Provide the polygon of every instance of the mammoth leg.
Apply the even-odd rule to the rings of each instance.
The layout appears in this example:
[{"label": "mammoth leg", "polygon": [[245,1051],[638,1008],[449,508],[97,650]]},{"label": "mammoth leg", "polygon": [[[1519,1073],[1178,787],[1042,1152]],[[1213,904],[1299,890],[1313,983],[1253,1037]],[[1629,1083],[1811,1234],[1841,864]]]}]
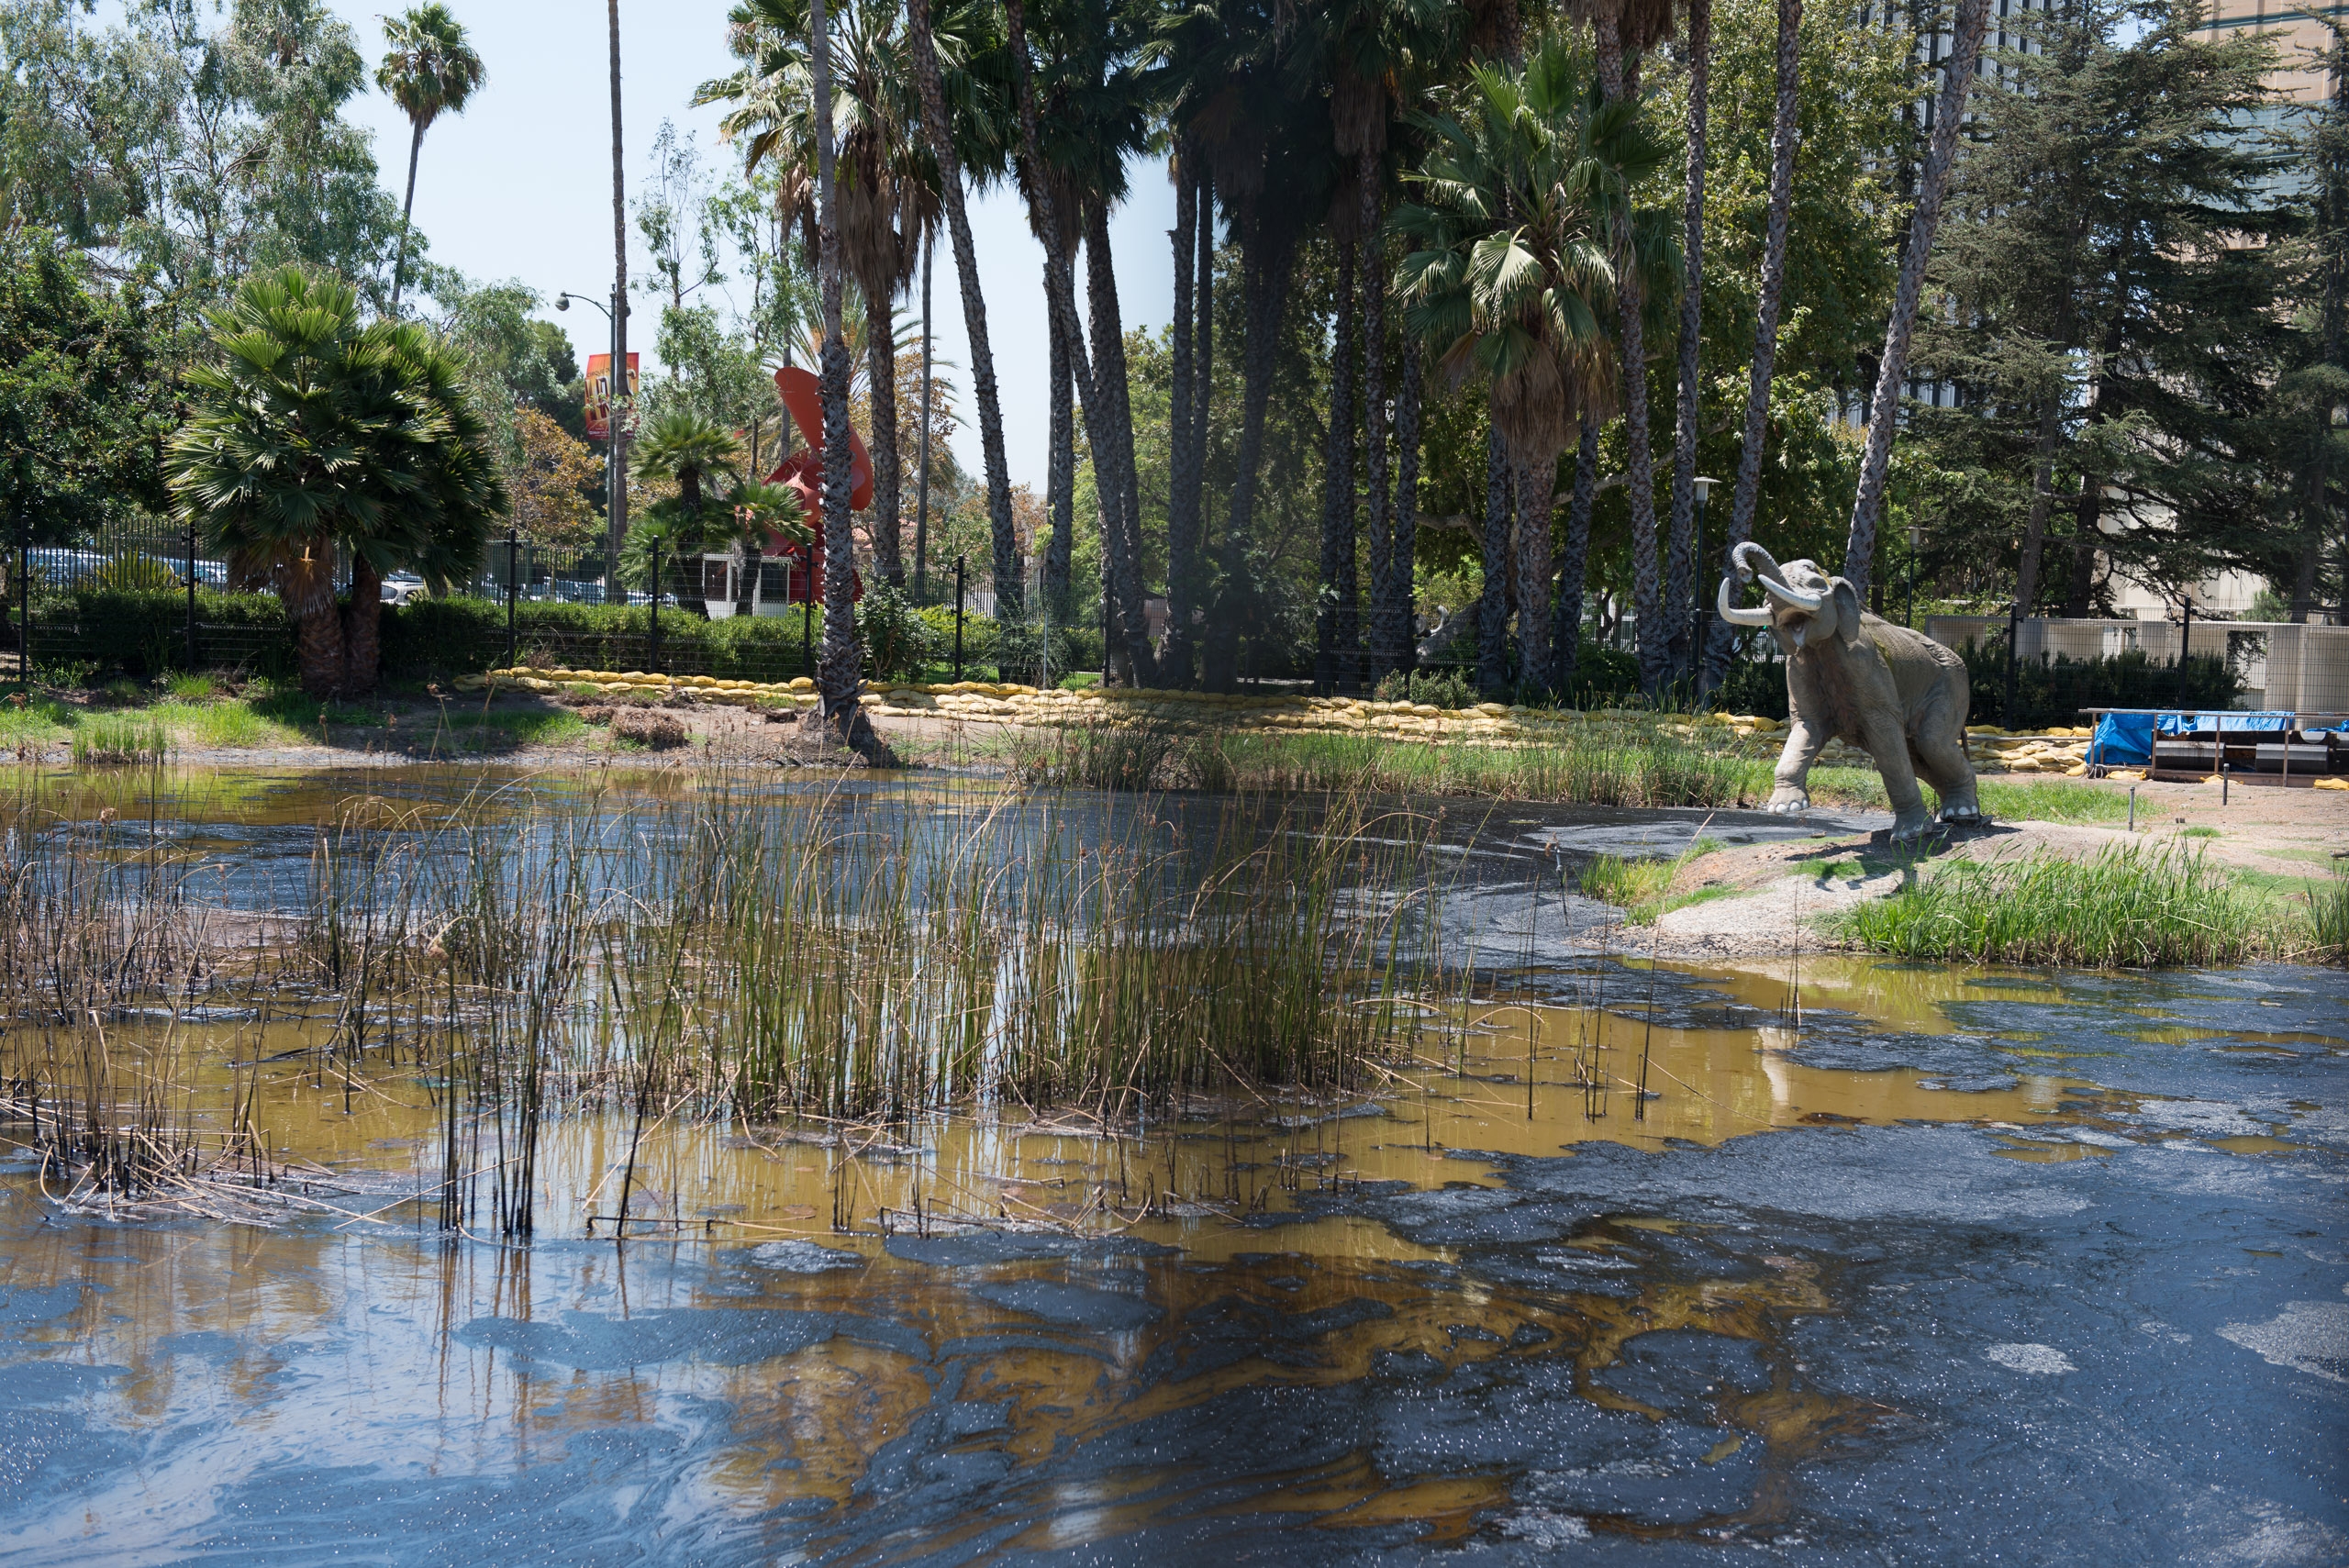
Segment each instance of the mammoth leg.
[{"label": "mammoth leg", "polygon": [[1940,819],[1945,822],[1973,822],[1981,819],[1974,773],[1961,743],[1954,733],[1930,731],[1920,734],[1913,744],[1920,770],[1940,797]]},{"label": "mammoth leg", "polygon": [[1915,719],[1910,746],[1919,762],[1919,769],[1940,795],[1940,819],[1953,824],[1982,821],[1974,772],[1965,749],[1965,688],[1947,681],[1929,698]]},{"label": "mammoth leg", "polygon": [[1915,769],[1911,765],[1909,740],[1895,717],[1873,717],[1864,722],[1864,738],[1881,775],[1895,818],[1891,833],[1896,843],[1920,837],[1932,819],[1925,808]]},{"label": "mammoth leg", "polygon": [[1773,814],[1791,815],[1809,810],[1811,805],[1807,791],[1807,773],[1830,737],[1824,729],[1810,723],[1798,711],[1791,717],[1787,738],[1775,771],[1775,790],[1765,808]]}]

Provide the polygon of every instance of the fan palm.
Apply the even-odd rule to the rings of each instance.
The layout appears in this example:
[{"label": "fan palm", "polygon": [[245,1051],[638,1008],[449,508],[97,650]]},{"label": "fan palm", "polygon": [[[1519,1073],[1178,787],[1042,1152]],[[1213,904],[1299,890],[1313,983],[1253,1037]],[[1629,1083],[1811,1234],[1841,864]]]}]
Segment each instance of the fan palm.
[{"label": "fan palm", "polygon": [[[476,570],[491,520],[507,507],[506,495],[487,450],[485,426],[466,401],[458,362],[424,328],[412,323],[360,324],[355,293],[349,284],[289,267],[248,276],[228,303],[206,318],[217,359],[188,369],[192,416],[172,441],[166,473],[180,509],[240,576],[267,581],[281,596],[295,625],[302,685],[317,696],[372,688],[381,574],[412,565],[444,582]],[[353,593],[348,624],[334,604],[337,549],[351,555]]]},{"label": "fan palm", "polygon": [[1661,166],[1667,151],[1631,99],[1603,100],[1566,37],[1552,31],[1536,38],[1519,69],[1492,63],[1473,67],[1446,113],[1423,118],[1431,150],[1407,182],[1419,199],[1397,210],[1395,226],[1417,247],[1403,261],[1397,287],[1408,304],[1407,320],[1456,379],[1475,373],[1488,384],[1494,426],[1505,444],[1507,468],[1523,512],[1515,557],[1520,593],[1518,640],[1522,681],[1539,685],[1549,672],[1551,535],[1548,506],[1558,455],[1586,412],[1605,408],[1615,397],[1614,364],[1603,316],[1616,303],[1619,278],[1610,239],[1620,216],[1638,238],[1635,252],[1642,273],[1668,280],[1675,251],[1660,211],[1631,212],[1629,190]]},{"label": "fan palm", "polygon": [[484,63],[466,39],[465,30],[443,5],[435,0],[383,22],[389,50],[376,72],[377,85],[392,97],[410,121],[412,130],[400,241],[396,254],[391,306],[396,311],[404,284],[405,258],[421,144],[426,133],[440,115],[461,113],[486,75]]},{"label": "fan palm", "polygon": [[744,478],[739,472],[743,456],[738,439],[726,428],[689,410],[675,408],[662,414],[640,432],[630,460],[636,478],[674,484],[675,493],[650,507],[643,521],[631,529],[621,558],[623,578],[632,585],[656,589],[670,558],[718,549],[736,550],[774,531],[804,545],[813,539],[802,522],[798,494],[788,487]]}]

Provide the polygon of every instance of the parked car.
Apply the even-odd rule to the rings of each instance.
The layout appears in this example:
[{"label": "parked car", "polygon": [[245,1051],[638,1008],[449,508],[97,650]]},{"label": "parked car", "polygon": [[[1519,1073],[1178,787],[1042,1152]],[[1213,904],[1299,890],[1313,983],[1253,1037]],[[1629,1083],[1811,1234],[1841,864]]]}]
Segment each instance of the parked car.
[{"label": "parked car", "polygon": [[381,602],[393,605],[404,605],[425,595],[428,586],[420,576],[411,573],[395,572],[383,578],[380,584]]}]

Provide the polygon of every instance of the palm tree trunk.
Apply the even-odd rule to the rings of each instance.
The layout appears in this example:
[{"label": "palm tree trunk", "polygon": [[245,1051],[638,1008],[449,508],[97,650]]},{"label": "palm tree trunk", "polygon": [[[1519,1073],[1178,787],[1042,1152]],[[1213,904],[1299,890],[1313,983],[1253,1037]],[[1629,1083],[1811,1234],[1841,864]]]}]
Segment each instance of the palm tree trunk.
[{"label": "palm tree trunk", "polygon": [[895,375],[894,318],[886,290],[864,287],[871,426],[869,451],[873,473],[873,495],[866,521],[876,571],[889,584],[902,588],[905,579],[902,542],[902,463],[898,439]]},{"label": "palm tree trunk", "polygon": [[1551,593],[1553,549],[1553,520],[1555,477],[1555,457],[1516,463],[1514,475],[1517,520],[1517,562],[1520,690],[1536,697],[1548,686],[1552,665],[1551,631],[1554,611]]},{"label": "palm tree trunk", "polygon": [[[1628,214],[1619,212],[1616,218],[1620,359],[1628,453],[1626,485],[1631,514],[1634,612],[1638,618],[1638,658],[1642,689],[1653,697],[1664,684],[1670,628],[1665,625],[1661,600],[1642,316],[1643,292],[1637,272]],[[1619,15],[1599,17],[1594,28],[1602,91],[1609,101],[1618,101],[1637,88],[1626,76]]]},{"label": "palm tree trunk", "polygon": [[1169,426],[1169,495],[1167,538],[1169,622],[1161,671],[1161,681],[1178,689],[1187,687],[1195,678],[1189,617],[1196,595],[1192,584],[1198,520],[1198,475],[1195,462],[1192,405],[1205,385],[1194,356],[1193,255],[1197,243],[1200,191],[1196,142],[1185,137],[1175,151],[1176,221],[1173,233],[1174,292],[1171,350],[1172,390]]},{"label": "palm tree trunk", "polygon": [[825,730],[843,744],[867,748],[873,736],[861,705],[861,652],[855,630],[851,500],[852,451],[848,401],[852,362],[842,329],[842,261],[838,220],[827,0],[811,0],[812,69],[818,156],[818,281],[824,331],[819,367],[824,439],[822,495],[824,639],[817,676],[818,704],[806,719],[809,728]]},{"label": "palm tree trunk", "polygon": [[1119,552],[1113,559],[1124,562],[1117,579],[1117,628],[1126,643],[1136,684],[1156,684],[1156,659],[1149,641],[1145,593],[1141,581],[1141,528],[1128,368],[1105,203],[1096,198],[1085,203],[1085,244],[1087,264],[1088,309],[1097,384],[1106,404],[1107,421],[1116,450]]},{"label": "palm tree trunk", "polygon": [[1242,353],[1243,407],[1227,525],[1219,543],[1223,583],[1206,647],[1204,684],[1209,690],[1227,691],[1237,689],[1239,623],[1252,607],[1260,588],[1251,578],[1254,504],[1279,328],[1286,307],[1295,260],[1294,231],[1286,215],[1266,215],[1260,198],[1244,217],[1245,332]]},{"label": "palm tree trunk", "polygon": [[1489,698],[1498,697],[1507,686],[1508,540],[1513,510],[1511,473],[1497,423],[1488,426],[1486,450],[1486,493],[1481,540],[1482,589],[1479,606],[1477,686]]},{"label": "palm tree trunk", "polygon": [[1386,397],[1385,372],[1384,248],[1382,244],[1378,154],[1366,148],[1357,155],[1356,177],[1361,199],[1360,309],[1362,321],[1362,428],[1371,603],[1366,646],[1366,680],[1373,683],[1390,669],[1397,613],[1393,538],[1391,533]]},{"label": "palm tree trunk", "polygon": [[993,363],[985,304],[963,182],[932,34],[930,0],[907,0],[909,34],[926,135],[940,172],[941,194],[954,251],[980,428],[992,541],[993,570],[999,616],[1019,612],[1023,597],[998,389]]},{"label": "palm tree trunk", "polygon": [[1149,644],[1137,565],[1127,544],[1123,501],[1127,489],[1119,458],[1127,448],[1114,429],[1114,398],[1095,374],[1096,367],[1087,354],[1075,310],[1072,260],[1057,240],[1062,232],[1041,147],[1025,33],[1024,7],[1019,0],[1007,0],[1008,42],[1018,95],[1022,143],[1038,229],[1045,238],[1047,297],[1067,337],[1072,372],[1083,411],[1105,524],[1105,552],[1134,679],[1144,685],[1154,683],[1154,657]]},{"label": "palm tree trunk", "polygon": [[1395,434],[1397,456],[1397,470],[1393,506],[1393,544],[1389,565],[1392,576],[1389,667],[1408,672],[1416,665],[1417,642],[1414,608],[1417,500],[1419,466],[1421,348],[1417,334],[1405,332],[1395,401]]},{"label": "palm tree trunk", "polygon": [[332,545],[322,539],[314,541],[304,555],[284,565],[274,573],[280,596],[295,630],[295,648],[300,683],[306,695],[323,698],[339,695],[346,673],[341,619],[334,597],[334,557]]},{"label": "palm tree trunk", "polygon": [[1074,386],[1065,338],[1057,317],[1048,316],[1050,407],[1047,498],[1051,520],[1051,535],[1043,569],[1043,592],[1055,624],[1070,625],[1074,613],[1071,593],[1074,506]]},{"label": "palm tree trunk", "polygon": [[1989,10],[1989,0],[1961,0],[1926,164],[1923,170],[1871,406],[1866,442],[1842,572],[1864,600],[1867,594],[1891,446],[1917,308],[1962,125],[1966,100],[1976,69]]},{"label": "palm tree trunk", "polygon": [[1355,435],[1352,415],[1352,378],[1355,321],[1353,308],[1355,245],[1350,239],[1336,244],[1333,334],[1325,445],[1325,481],[1319,557],[1319,590],[1317,599],[1315,689],[1325,694],[1333,690],[1340,676],[1341,651],[1348,621],[1345,584],[1353,548],[1352,527],[1355,485],[1353,465]]},{"label": "palm tree trunk", "polygon": [[928,573],[929,511],[930,500],[933,353],[932,334],[932,268],[935,248],[934,231],[925,239],[922,264],[922,355],[918,424],[919,435],[914,579],[917,602],[926,602],[929,595]]},{"label": "palm tree trunk", "polygon": [[[1799,83],[1799,27],[1803,0],[1778,0],[1776,55],[1776,96],[1772,139],[1772,161],[1755,336],[1739,467],[1722,555],[1724,574],[1731,571],[1736,547],[1750,539],[1756,509],[1785,275],[1793,164],[1798,137],[1798,90]],[[1717,619],[1709,623],[1699,689],[1709,694],[1724,677],[1737,631],[1732,624]]]},{"label": "palm tree trunk", "polygon": [[1552,687],[1559,701],[1572,701],[1577,667],[1590,525],[1595,497],[1599,434],[1598,419],[1586,411],[1582,417],[1565,545],[1558,578],[1553,629]]},{"label": "palm tree trunk", "polygon": [[342,631],[344,669],[341,680],[341,695],[360,695],[371,693],[376,688],[380,665],[381,575],[364,555],[353,550],[349,601],[344,609]]},{"label": "palm tree trunk", "polygon": [[402,230],[395,256],[395,276],[391,300],[391,314],[396,316],[404,287],[404,270],[411,221],[414,193],[422,141],[427,127],[421,119],[412,122],[411,146],[403,206]]},{"label": "palm tree trunk", "polygon": [[1684,213],[1684,282],[1679,327],[1677,390],[1667,585],[1668,615],[1674,632],[1673,665],[1675,675],[1697,676],[1700,653],[1692,647],[1695,564],[1693,533],[1697,447],[1698,434],[1704,200],[1708,151],[1711,0],[1687,0],[1687,80],[1686,192]]}]

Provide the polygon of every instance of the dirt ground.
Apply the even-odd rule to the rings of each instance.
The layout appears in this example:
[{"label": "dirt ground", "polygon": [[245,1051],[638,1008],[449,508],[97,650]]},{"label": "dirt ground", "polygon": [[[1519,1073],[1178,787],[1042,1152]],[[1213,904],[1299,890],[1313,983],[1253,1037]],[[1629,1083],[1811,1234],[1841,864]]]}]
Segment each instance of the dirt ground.
[{"label": "dirt ground", "polygon": [[[1886,830],[1860,834],[1824,828],[1812,840],[1739,845],[1693,859],[1674,878],[1672,895],[1709,894],[1710,897],[1664,913],[1656,934],[1663,955],[1691,960],[1786,953],[1796,941],[1816,941],[1820,917],[1897,891],[1909,880],[1948,860],[1998,861],[2044,851],[2081,860],[2119,843],[2172,844],[2201,851],[2214,862],[2268,877],[2296,879],[2322,877],[2349,856],[2349,792],[2248,785],[2206,784],[2139,783],[2135,823],[2002,822],[1895,849]],[[2119,782],[2062,779],[2033,783],[2126,795],[2132,785]]]}]

